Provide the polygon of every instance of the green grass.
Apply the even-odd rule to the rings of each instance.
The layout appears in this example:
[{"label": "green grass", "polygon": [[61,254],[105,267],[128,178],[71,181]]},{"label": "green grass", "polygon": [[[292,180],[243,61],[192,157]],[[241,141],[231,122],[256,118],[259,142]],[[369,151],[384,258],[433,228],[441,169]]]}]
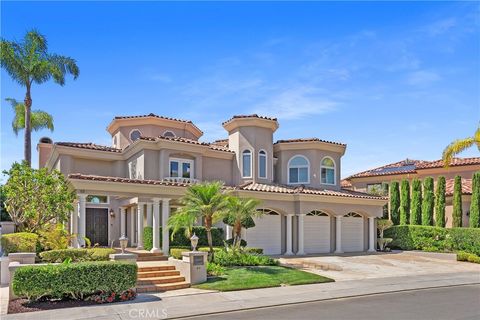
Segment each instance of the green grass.
[{"label": "green grass", "polygon": [[333,282],[334,280],[323,276],[294,269],[276,266],[260,266],[256,267],[234,267],[226,268],[226,274],[218,277],[209,278],[207,282],[193,286],[202,289],[225,291],[229,291],[250,289],[272,287],[277,287],[285,285],[297,285],[329,282]]}]

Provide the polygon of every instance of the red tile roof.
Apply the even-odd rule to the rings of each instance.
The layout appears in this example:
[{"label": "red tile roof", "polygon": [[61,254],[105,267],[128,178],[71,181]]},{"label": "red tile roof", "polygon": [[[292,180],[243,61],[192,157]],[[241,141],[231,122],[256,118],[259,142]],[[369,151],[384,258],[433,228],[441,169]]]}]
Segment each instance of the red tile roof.
[{"label": "red tile roof", "polygon": [[249,115],[235,115],[230,119],[222,123],[222,125],[223,125],[235,119],[250,118],[255,118],[267,120],[273,121],[277,121],[277,118],[262,116],[257,115],[259,114],[253,114]]},{"label": "red tile roof", "polygon": [[142,115],[138,115],[122,116],[115,116],[114,120],[115,119],[127,119],[142,118],[153,117],[168,120],[176,121],[186,123],[193,123],[192,121],[169,117],[157,115],[153,113],[149,113],[151,114]]},{"label": "red tile roof", "polygon": [[401,161],[394,163],[389,164],[379,167],[365,171],[349,176],[346,180],[353,178],[364,177],[378,176],[387,175],[393,175],[402,174],[415,173],[416,171],[415,169],[418,164],[425,162],[421,160],[406,159]]},{"label": "red tile roof", "polygon": [[[480,163],[480,157],[473,157],[469,158],[453,158],[452,161],[449,166],[454,167],[454,166],[475,165],[479,165]],[[434,161],[427,161],[420,164],[416,167],[417,170],[421,169],[440,168],[444,166],[444,164],[443,160],[438,160]]]},{"label": "red tile roof", "polygon": [[298,138],[294,139],[284,139],[276,141],[274,144],[287,143],[309,142],[320,142],[338,145],[346,146],[346,144],[337,142],[335,142],[324,140],[317,138]]},{"label": "red tile roof", "polygon": [[190,139],[179,137],[169,137],[161,136],[155,137],[141,136],[140,139],[149,141],[164,140],[186,143],[197,145],[207,146],[211,149],[214,150],[227,152],[232,153],[234,152],[225,147],[220,145],[217,145],[205,142],[201,142],[197,140]]},{"label": "red tile roof", "polygon": [[[467,195],[472,194],[472,179],[468,179],[462,178],[462,194],[463,194]],[[454,192],[454,179],[447,179],[446,182],[446,193],[445,191],[446,196],[452,196]]]},{"label": "red tile roof", "polygon": [[129,183],[138,184],[160,185],[169,186],[174,186],[185,187],[191,185],[188,183],[177,182],[166,180],[150,180],[132,179],[119,177],[88,175],[76,173],[68,174],[69,179],[94,181],[109,182]]},{"label": "red tile roof", "polygon": [[341,187],[344,188],[352,188],[353,186],[350,181],[349,181],[345,179],[344,179],[342,180],[341,181]]},{"label": "red tile roof", "polygon": [[54,144],[61,146],[71,147],[76,148],[86,149],[102,151],[113,152],[119,153],[123,150],[121,149],[116,148],[95,144],[90,142],[88,143],[65,142],[64,142],[57,142]]}]

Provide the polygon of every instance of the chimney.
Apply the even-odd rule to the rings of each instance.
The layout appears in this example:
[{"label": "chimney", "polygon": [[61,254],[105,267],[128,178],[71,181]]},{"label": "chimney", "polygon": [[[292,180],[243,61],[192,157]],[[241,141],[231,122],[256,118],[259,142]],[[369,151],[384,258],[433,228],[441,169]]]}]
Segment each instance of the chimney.
[{"label": "chimney", "polygon": [[51,138],[47,137],[42,137],[37,145],[37,149],[39,156],[39,168],[41,168],[45,167],[46,163],[50,156],[52,151],[53,146],[53,142]]}]

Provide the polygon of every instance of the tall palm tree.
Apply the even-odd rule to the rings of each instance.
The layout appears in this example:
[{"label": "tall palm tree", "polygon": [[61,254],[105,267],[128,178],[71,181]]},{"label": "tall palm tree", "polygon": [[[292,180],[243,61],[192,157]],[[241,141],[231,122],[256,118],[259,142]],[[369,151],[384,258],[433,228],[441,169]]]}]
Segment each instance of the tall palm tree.
[{"label": "tall palm tree", "polygon": [[458,139],[449,144],[444,150],[442,157],[445,168],[449,166],[454,156],[475,145],[476,145],[480,152],[480,126],[476,131],[473,137],[469,137],[462,139]]},{"label": "tall palm tree", "polygon": [[233,226],[233,231],[234,237],[233,246],[240,246],[241,238],[241,231],[243,223],[245,220],[262,215],[264,213],[256,209],[261,202],[262,201],[252,198],[228,197],[228,204],[226,214],[228,221],[232,222]]},{"label": "tall palm tree", "polygon": [[79,74],[79,69],[75,60],[70,57],[49,53],[46,38],[36,30],[34,29],[25,34],[23,40],[19,42],[6,40],[2,38],[0,41],[0,63],[2,68],[4,68],[11,78],[22,86],[26,88],[26,92],[24,100],[25,109],[24,158],[29,166],[31,163],[31,108],[32,104],[31,89],[33,84],[41,84],[53,78],[55,82],[62,86],[65,84],[65,74],[72,74],[75,80]]},{"label": "tall palm tree", "polygon": [[[38,131],[45,128],[51,130],[49,131],[54,131],[53,117],[49,113],[39,110],[31,110],[31,130]],[[14,112],[14,118],[12,122],[12,128],[16,136],[19,131],[25,128],[25,104],[11,98],[6,98],[6,101],[10,102]]]},{"label": "tall palm tree", "polygon": [[[179,201],[182,207],[176,214],[178,218],[171,218],[185,221],[189,224],[193,221],[200,218],[204,221],[204,225],[207,235],[207,239],[210,250],[209,255],[210,262],[211,260],[212,262],[214,253],[213,248],[213,244],[211,230],[213,224],[219,220],[223,216],[228,204],[228,197],[222,190],[223,184],[220,182],[202,182],[204,183],[195,184],[188,187],[185,194]],[[170,226],[176,221],[170,220]]]}]

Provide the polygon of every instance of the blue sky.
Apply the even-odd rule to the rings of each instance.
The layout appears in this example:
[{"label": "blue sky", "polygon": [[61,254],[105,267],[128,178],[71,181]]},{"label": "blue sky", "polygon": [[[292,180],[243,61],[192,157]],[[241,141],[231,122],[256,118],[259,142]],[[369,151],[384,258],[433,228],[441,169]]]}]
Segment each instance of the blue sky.
[{"label": "blue sky", "polygon": [[[297,3],[249,2],[241,3],[77,2],[3,2],[1,6],[1,36],[8,39],[21,39],[26,30],[36,28],[48,37],[51,52],[72,56],[77,60],[81,73],[77,80],[68,79],[64,88],[52,83],[32,87],[33,107],[50,112],[55,117],[55,131],[33,133],[34,146],[41,136],[51,136],[54,141],[92,142],[109,145],[111,140],[105,128],[114,116],[152,113],[192,120],[205,132],[203,140],[208,141],[227,136],[220,123],[235,114],[257,113],[279,118],[280,128],[275,135],[276,139],[306,137],[314,137],[347,143],[348,147],[342,163],[342,176],[405,158],[433,160],[439,158],[443,149],[452,139],[472,135],[478,124],[480,113],[480,4],[472,2],[375,2]],[[1,168],[5,169],[23,156],[23,136],[15,137],[11,129],[12,110],[3,98],[12,97],[22,100],[25,92],[1,70]],[[33,149],[33,162],[37,164],[37,154]],[[462,155],[477,155],[476,149]]]}]

